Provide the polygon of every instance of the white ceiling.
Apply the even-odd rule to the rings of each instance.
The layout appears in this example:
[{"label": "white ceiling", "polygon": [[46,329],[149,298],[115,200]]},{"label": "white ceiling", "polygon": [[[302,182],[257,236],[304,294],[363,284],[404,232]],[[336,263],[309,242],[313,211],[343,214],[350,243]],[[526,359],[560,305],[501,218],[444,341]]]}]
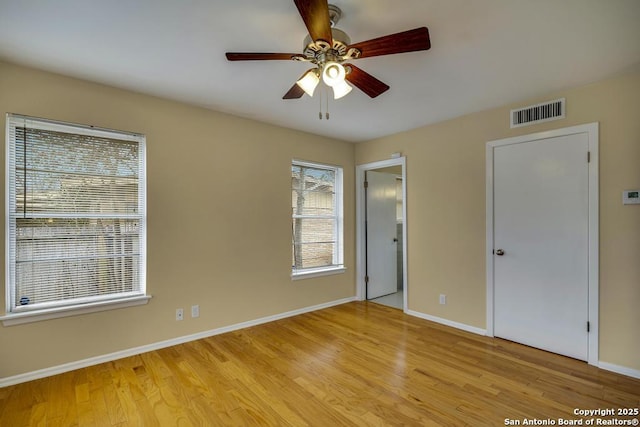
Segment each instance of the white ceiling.
[{"label": "white ceiling", "polygon": [[306,29],[292,0],[0,0],[0,58],[84,79],[180,101],[265,122],[349,141],[364,141],[452,118],[468,113],[540,96],[552,91],[585,84],[636,67],[640,62],[640,0],[332,0],[344,13],[337,27],[349,33],[353,43],[426,25],[431,34],[432,48],[426,51],[357,60],[358,66],[391,86],[390,90],[373,100],[356,89],[342,100],[330,101],[331,120],[318,120],[319,97],[282,101],[282,96],[310,65],[291,61],[227,62],[225,51],[301,52]]}]

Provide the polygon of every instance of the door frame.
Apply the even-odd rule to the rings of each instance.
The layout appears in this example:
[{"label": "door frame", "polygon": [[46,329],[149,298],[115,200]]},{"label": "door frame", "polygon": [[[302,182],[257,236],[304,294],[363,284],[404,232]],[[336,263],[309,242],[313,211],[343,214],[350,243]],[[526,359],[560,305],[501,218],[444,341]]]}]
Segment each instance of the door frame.
[{"label": "door frame", "polygon": [[598,366],[599,350],[599,221],[598,217],[599,207],[599,174],[598,169],[599,126],[598,122],[592,123],[486,142],[486,149],[486,289],[487,293],[486,298],[487,307],[486,326],[487,335],[493,337],[494,333],[494,222],[494,183],[493,179],[494,149],[497,147],[577,134],[587,134],[590,160],[588,164],[588,282],[588,320],[590,327],[590,331],[588,335],[588,348],[587,363]]},{"label": "door frame", "polygon": [[364,280],[366,269],[366,195],[364,186],[365,178],[365,172],[393,166],[401,166],[402,170],[402,199],[403,203],[402,210],[403,219],[402,230],[403,242],[402,246],[403,256],[402,264],[403,272],[403,311],[407,313],[408,307],[407,299],[408,293],[407,266],[407,220],[406,175],[406,157],[401,157],[369,163],[356,166],[356,299],[361,301],[366,298],[366,285]]}]

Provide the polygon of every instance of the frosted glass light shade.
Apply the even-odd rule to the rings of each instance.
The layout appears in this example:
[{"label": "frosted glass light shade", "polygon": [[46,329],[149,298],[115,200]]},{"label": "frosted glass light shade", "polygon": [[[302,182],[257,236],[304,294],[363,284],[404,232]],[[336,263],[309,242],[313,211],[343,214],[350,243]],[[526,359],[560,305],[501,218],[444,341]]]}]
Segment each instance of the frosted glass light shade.
[{"label": "frosted glass light shade", "polygon": [[295,83],[302,89],[311,97],[313,96],[315,89],[319,83],[319,79],[318,75],[315,70],[309,70],[300,80]]},{"label": "frosted glass light shade", "polygon": [[339,99],[351,92],[352,88],[347,82],[343,80],[341,83],[338,83],[333,86],[334,98],[335,99]]},{"label": "frosted glass light shade", "polygon": [[340,64],[333,61],[329,61],[324,65],[323,72],[323,79],[324,83],[331,87],[333,87],[338,84],[344,83],[345,78],[346,74],[345,68]]}]

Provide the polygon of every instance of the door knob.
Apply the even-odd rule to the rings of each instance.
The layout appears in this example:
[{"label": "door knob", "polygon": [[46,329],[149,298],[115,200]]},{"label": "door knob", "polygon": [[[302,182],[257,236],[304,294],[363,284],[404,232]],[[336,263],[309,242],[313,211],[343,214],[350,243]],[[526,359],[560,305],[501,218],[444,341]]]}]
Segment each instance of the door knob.
[{"label": "door knob", "polygon": [[501,249],[497,249],[495,252],[495,254],[499,256],[503,256],[505,252]]}]

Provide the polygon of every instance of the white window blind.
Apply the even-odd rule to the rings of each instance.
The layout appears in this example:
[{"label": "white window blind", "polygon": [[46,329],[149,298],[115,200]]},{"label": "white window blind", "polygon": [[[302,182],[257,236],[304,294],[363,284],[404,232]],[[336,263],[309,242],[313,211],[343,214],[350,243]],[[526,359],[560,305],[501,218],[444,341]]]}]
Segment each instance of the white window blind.
[{"label": "white window blind", "polygon": [[30,311],[116,299],[145,294],[145,136],[92,128],[14,115],[7,115],[7,166],[8,176],[7,207],[8,252],[7,256],[8,312]]},{"label": "white window blind", "polygon": [[293,230],[292,245],[293,258],[292,263],[293,274],[343,267],[342,216],[342,169],[338,167],[294,161],[292,165],[292,226]]}]

